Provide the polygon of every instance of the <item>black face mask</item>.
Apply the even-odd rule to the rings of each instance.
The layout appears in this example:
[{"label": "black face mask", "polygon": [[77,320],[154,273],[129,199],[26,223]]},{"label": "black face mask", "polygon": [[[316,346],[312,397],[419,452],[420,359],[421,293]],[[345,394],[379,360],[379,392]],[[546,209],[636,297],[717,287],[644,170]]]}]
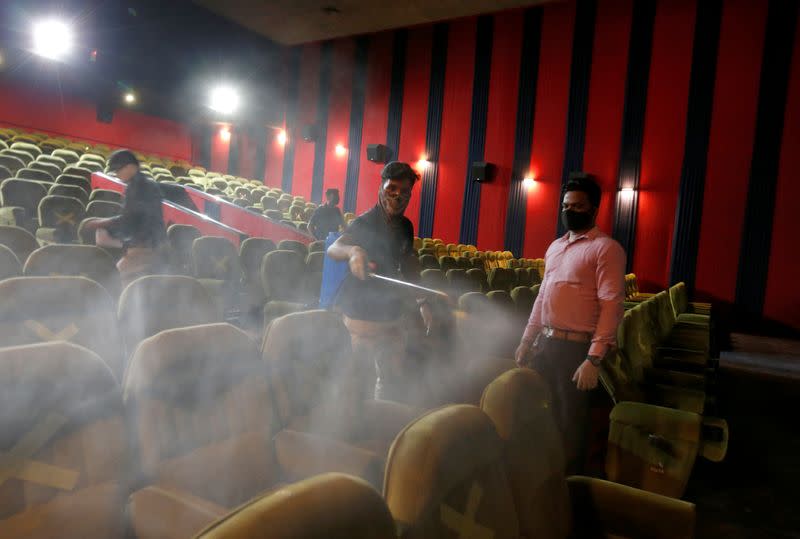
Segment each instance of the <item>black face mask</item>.
[{"label": "black face mask", "polygon": [[570,231],[576,231],[585,230],[591,227],[592,223],[592,215],[588,212],[579,212],[572,210],[563,210],[561,213],[562,224]]}]

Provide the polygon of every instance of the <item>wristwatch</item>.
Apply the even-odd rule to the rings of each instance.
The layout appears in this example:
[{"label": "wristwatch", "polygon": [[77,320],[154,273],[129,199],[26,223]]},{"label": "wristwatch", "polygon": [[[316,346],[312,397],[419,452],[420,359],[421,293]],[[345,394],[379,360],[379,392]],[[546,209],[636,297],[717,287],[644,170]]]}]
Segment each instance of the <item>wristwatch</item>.
[{"label": "wristwatch", "polygon": [[602,358],[598,356],[592,355],[587,355],[586,359],[590,361],[593,366],[598,367],[601,365]]}]

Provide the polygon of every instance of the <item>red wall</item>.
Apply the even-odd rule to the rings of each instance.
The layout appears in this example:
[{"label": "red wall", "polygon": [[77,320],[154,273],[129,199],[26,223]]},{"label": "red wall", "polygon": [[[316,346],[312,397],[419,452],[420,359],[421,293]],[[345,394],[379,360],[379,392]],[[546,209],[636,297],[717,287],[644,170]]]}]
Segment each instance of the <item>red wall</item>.
[{"label": "red wall", "polygon": [[125,147],[145,153],[187,160],[192,158],[192,138],[189,128],[176,122],[123,109],[114,110],[113,121],[109,124],[97,122],[96,109],[93,103],[67,96],[60,96],[38,89],[2,81],[0,85],[0,124],[25,128],[62,136],[120,147]]}]

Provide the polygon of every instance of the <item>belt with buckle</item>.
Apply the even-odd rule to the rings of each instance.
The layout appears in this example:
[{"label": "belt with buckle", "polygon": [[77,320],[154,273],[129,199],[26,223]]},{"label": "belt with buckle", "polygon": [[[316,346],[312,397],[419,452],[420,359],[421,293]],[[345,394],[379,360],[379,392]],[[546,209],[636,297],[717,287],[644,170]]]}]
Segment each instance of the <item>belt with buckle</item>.
[{"label": "belt with buckle", "polygon": [[590,342],[594,336],[591,333],[570,331],[547,327],[544,327],[541,331],[541,333],[545,338],[571,341],[576,342]]}]

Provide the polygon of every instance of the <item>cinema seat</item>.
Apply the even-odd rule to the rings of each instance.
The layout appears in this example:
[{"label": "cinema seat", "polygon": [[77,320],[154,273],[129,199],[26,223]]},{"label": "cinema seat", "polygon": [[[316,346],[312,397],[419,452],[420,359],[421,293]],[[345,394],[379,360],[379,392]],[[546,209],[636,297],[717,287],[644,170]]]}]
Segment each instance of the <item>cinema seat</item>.
[{"label": "cinema seat", "polygon": [[518,286],[511,291],[510,296],[514,304],[515,314],[526,322],[530,316],[536,296],[529,286]]},{"label": "cinema seat", "polygon": [[468,277],[466,271],[462,269],[452,269],[446,272],[445,277],[448,284],[448,291],[452,297],[459,297],[468,292],[480,292],[482,288],[480,283]]},{"label": "cinema seat", "polygon": [[25,229],[15,226],[0,226],[0,244],[9,248],[17,257],[21,264],[24,264],[30,254],[39,247],[38,243],[33,235]]},{"label": "cinema seat", "polygon": [[447,282],[445,279],[444,273],[439,269],[425,269],[420,274],[420,284],[425,287],[441,291],[447,291]]},{"label": "cinema seat", "polygon": [[28,167],[32,169],[42,170],[48,173],[54,178],[58,176],[62,173],[62,168],[54,164],[37,160],[32,162],[28,164]]},{"label": "cinema seat", "polygon": [[8,278],[21,276],[22,271],[22,267],[17,257],[12,250],[0,243],[0,281]]},{"label": "cinema seat", "polygon": [[239,261],[239,255],[236,246],[227,238],[215,236],[203,236],[194,240],[192,247],[193,274],[208,290],[221,309],[233,316],[238,316],[239,303],[238,298],[242,276],[242,271]]},{"label": "cinema seat", "polygon": [[107,218],[121,214],[122,210],[122,205],[118,203],[108,201],[96,200],[88,203],[85,214],[87,218]]},{"label": "cinema seat", "polygon": [[36,158],[36,162],[52,165],[56,167],[61,171],[67,166],[67,162],[59,157],[50,155],[41,155]]},{"label": "cinema seat", "polygon": [[61,340],[84,346],[99,355],[109,366],[116,376],[121,377],[122,369],[120,338],[111,297],[101,285],[85,277],[18,277],[0,281],[0,296],[3,300],[0,304],[0,341],[6,346],[13,346]]},{"label": "cinema seat", "polygon": [[[62,185],[69,185],[78,187],[82,189],[87,193],[90,193],[90,197],[92,190],[90,181],[80,176],[69,174],[61,174],[56,178],[55,183]],[[119,200],[114,200],[114,202],[119,202]],[[95,200],[90,198],[90,200]]]},{"label": "cinema seat", "polygon": [[75,198],[55,195],[48,195],[41,199],[38,207],[39,227],[36,232],[37,239],[41,244],[60,243],[71,243],[77,240],[77,227],[85,217],[85,208],[81,200]]},{"label": "cinema seat", "polygon": [[263,258],[260,270],[261,280],[266,297],[270,301],[302,302],[303,296],[303,286],[306,268],[305,259],[297,251],[279,249],[266,254]]},{"label": "cinema seat", "polygon": [[379,493],[367,483],[354,477],[341,474],[329,473],[283,487],[277,492],[258,497],[220,519],[197,535],[197,539],[291,538],[297,539],[395,539],[395,527],[390,513]]},{"label": "cinema seat", "polygon": [[54,177],[48,172],[41,170],[30,168],[24,168],[17,171],[15,177],[19,179],[29,180],[41,182],[54,183]]},{"label": "cinema seat", "polygon": [[4,167],[14,174],[19,170],[26,167],[26,162],[21,159],[13,154],[3,153],[9,150],[0,150],[0,165]]},{"label": "cinema seat", "polygon": [[42,150],[36,145],[31,143],[23,142],[15,142],[10,145],[10,149],[15,150],[23,151],[32,155],[34,159],[42,155]]},{"label": "cinema seat", "polygon": [[497,267],[491,269],[488,275],[488,283],[490,291],[502,291],[509,292],[515,285],[516,277],[514,271],[507,268]]},{"label": "cinema seat", "polygon": [[2,165],[0,165],[0,182],[5,179],[13,177],[14,175],[8,168]]},{"label": "cinema seat", "polygon": [[52,151],[51,155],[63,159],[68,165],[73,164],[78,162],[80,156],[76,151],[63,148],[57,148]]},{"label": "cinema seat", "polygon": [[0,536],[6,539],[39,539],[55,537],[98,537],[121,539],[125,537],[123,505],[128,457],[128,445],[118,385],[111,371],[98,356],[86,349],[66,342],[53,342],[26,346],[17,346],[0,349],[0,444],[5,452],[16,446],[24,459],[24,467],[6,467],[0,489]]},{"label": "cinema seat", "polygon": [[86,168],[83,168],[79,162],[74,165],[70,165],[65,168],[62,172],[62,174],[73,175],[81,176],[88,180],[91,180],[92,171]]},{"label": "cinema seat", "polygon": [[440,268],[438,260],[431,254],[424,254],[419,257],[420,266],[423,270],[430,269],[434,269],[438,270]]},{"label": "cinema seat", "polygon": [[239,253],[240,264],[243,270],[245,282],[256,284],[259,290],[261,289],[260,276],[260,269],[263,258],[268,253],[277,249],[274,241],[264,238],[247,238],[241,243]]},{"label": "cinema seat", "polygon": [[466,271],[466,277],[475,283],[476,288],[475,291],[485,291],[488,287],[487,276],[484,270],[476,268],[472,268]]},{"label": "cinema seat", "polygon": [[296,252],[302,256],[304,260],[308,253],[308,247],[303,243],[299,241],[293,240],[285,240],[278,241],[278,250],[291,250]]},{"label": "cinema seat", "polygon": [[[277,416],[282,427],[291,431],[310,433],[356,446],[368,452],[365,456],[355,459],[357,470],[343,470],[337,467],[342,465],[338,458],[326,457],[324,453],[316,457],[325,461],[313,473],[325,470],[354,472],[379,486],[380,475],[369,455],[374,454],[383,459],[393,438],[407,422],[418,414],[414,409],[400,403],[371,400],[375,380],[374,365],[359,365],[351,350],[351,337],[338,313],[316,310],[289,314],[276,319],[266,329],[261,349],[263,359],[269,369],[277,407]],[[291,437],[284,436],[276,442],[279,453],[285,456],[284,461],[288,462],[295,444]],[[308,473],[308,465],[285,465],[288,470],[297,468],[292,479],[299,479],[304,472]],[[352,462],[345,457],[344,462]]]},{"label": "cinema seat", "polygon": [[168,227],[167,232],[167,237],[171,247],[170,252],[170,265],[173,272],[183,275],[193,275],[192,258],[192,247],[194,240],[201,236],[200,232],[195,226],[180,224],[173,224]]},{"label": "cinema seat", "polygon": [[144,340],[131,359],[123,383],[124,404],[138,444],[141,475],[137,482],[146,487],[131,494],[128,511],[132,528],[138,538],[189,537],[226,512],[279,483],[281,478],[271,440],[277,429],[265,366],[260,360],[257,347],[244,332],[228,324],[211,324],[163,331]]},{"label": "cinema seat", "polygon": [[74,185],[60,184],[54,184],[49,189],[48,194],[52,195],[75,198],[81,201],[84,206],[88,203],[89,193],[82,188]]},{"label": "cinema seat", "polygon": [[565,466],[561,436],[553,417],[549,388],[539,374],[529,369],[514,369],[503,374],[487,386],[481,401],[481,408],[491,419],[505,445],[504,459],[507,476],[510,482],[522,537],[608,537],[636,539],[645,537],[669,539],[690,538],[694,536],[695,509],[693,504],[603,480],[578,476],[565,478]]},{"label": "cinema seat", "polygon": [[24,266],[24,276],[81,276],[92,280],[103,286],[112,297],[117,297],[120,292],[120,276],[113,259],[107,252],[100,248],[89,245],[46,245],[34,251],[29,257]]},{"label": "cinema seat", "polygon": [[27,166],[31,165],[34,159],[33,154],[22,150],[10,148],[9,149],[0,151],[4,155],[12,156],[17,158]]},{"label": "cinema seat", "polygon": [[455,258],[451,256],[444,256],[439,258],[439,266],[443,274],[452,269],[458,269],[458,265]]},{"label": "cinema seat", "polygon": [[467,405],[452,405],[432,411],[413,421],[398,434],[390,450],[385,473],[384,497],[398,528],[398,539],[431,539],[459,537],[478,537],[508,539],[520,537],[512,490],[504,466],[504,447],[490,419],[478,407]]},{"label": "cinema seat", "polygon": [[0,199],[2,203],[0,210],[0,222],[7,226],[19,226],[33,232],[37,225],[36,221],[39,204],[47,194],[47,189],[40,183],[34,181],[17,179],[5,179],[0,186]]},{"label": "cinema seat", "polygon": [[316,305],[319,301],[322,279],[322,275],[325,256],[325,252],[315,252],[307,254],[306,263],[306,269],[304,287],[305,299],[310,304]]},{"label": "cinema seat", "polygon": [[325,252],[325,240],[316,240],[318,241],[311,242],[308,246],[308,250],[309,254],[316,252]]},{"label": "cinema seat", "polygon": [[686,322],[691,323],[710,324],[711,303],[689,302],[688,293],[685,283],[680,282],[669,288],[669,293],[675,314],[677,323]]},{"label": "cinema seat", "polygon": [[132,354],[140,341],[161,331],[174,328],[221,322],[223,315],[204,286],[198,281],[190,277],[182,276],[153,275],[139,278],[126,287],[120,297],[118,308],[118,317],[123,333],[123,339],[128,355]]}]

